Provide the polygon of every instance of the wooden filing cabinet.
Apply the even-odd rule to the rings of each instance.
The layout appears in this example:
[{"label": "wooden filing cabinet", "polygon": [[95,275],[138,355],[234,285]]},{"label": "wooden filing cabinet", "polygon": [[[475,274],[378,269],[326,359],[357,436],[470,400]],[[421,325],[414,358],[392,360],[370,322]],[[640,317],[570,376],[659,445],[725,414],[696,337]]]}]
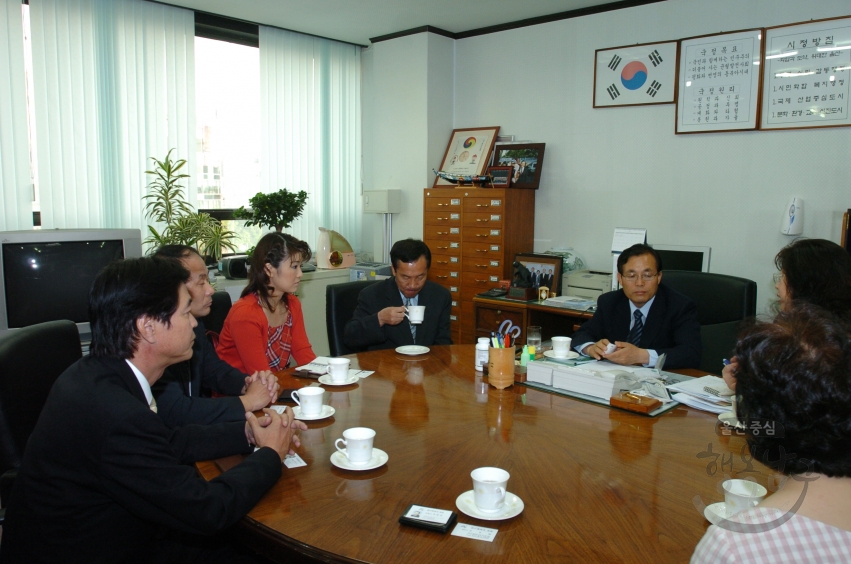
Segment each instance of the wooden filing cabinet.
[{"label": "wooden filing cabinet", "polygon": [[533,251],[535,190],[473,188],[429,188],[424,190],[424,240],[432,252],[432,263],[428,278],[448,288],[453,298],[452,321],[452,342],[466,344],[475,342],[476,328],[472,299],[476,294],[497,286],[500,280],[511,279],[513,272],[512,262],[516,253]]}]

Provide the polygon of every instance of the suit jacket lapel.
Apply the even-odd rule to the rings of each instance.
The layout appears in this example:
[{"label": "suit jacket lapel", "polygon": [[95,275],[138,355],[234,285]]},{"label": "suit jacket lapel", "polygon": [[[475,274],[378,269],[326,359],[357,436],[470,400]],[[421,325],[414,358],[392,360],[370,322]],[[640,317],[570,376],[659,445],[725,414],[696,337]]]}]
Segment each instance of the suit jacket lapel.
[{"label": "suit jacket lapel", "polygon": [[653,303],[647,316],[641,338],[640,348],[651,348],[648,344],[655,341],[666,317],[667,303],[667,297],[664,289],[660,286],[657,292]]},{"label": "suit jacket lapel", "polygon": [[621,297],[615,306],[614,319],[613,341],[626,341],[630,327],[630,312],[629,299],[621,291]]}]

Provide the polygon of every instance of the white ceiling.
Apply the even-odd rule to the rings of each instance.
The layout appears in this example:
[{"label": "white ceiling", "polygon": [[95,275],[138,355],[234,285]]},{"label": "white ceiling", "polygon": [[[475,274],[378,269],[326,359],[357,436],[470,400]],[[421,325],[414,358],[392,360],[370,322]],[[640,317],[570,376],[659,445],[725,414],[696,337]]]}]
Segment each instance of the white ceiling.
[{"label": "white ceiling", "polygon": [[165,3],[301,32],[363,45],[370,45],[369,39],[428,25],[454,33],[466,31],[605,4],[616,4],[623,0],[308,0],[163,0]]}]

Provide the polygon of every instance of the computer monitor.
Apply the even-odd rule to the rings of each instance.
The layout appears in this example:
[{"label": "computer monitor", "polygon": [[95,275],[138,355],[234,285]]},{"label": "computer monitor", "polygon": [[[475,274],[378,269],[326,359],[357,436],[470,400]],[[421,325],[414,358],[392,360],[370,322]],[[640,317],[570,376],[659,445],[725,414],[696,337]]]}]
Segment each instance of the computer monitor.
[{"label": "computer monitor", "polygon": [[709,272],[711,247],[654,244],[652,246],[659,254],[662,260],[663,270],[681,270],[703,272]]},{"label": "computer monitor", "polygon": [[88,316],[88,302],[91,285],[100,270],[115,259],[142,257],[141,232],[137,229],[95,229],[63,230],[0,231],[0,336],[12,330],[48,321],[68,319],[76,323],[84,341],[91,333]]}]

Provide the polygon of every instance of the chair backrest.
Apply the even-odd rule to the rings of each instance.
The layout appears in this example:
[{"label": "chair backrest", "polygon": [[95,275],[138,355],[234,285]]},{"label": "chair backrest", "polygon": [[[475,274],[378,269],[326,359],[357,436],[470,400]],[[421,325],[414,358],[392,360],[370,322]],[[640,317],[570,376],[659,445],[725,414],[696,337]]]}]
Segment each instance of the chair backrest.
[{"label": "chair backrest", "polygon": [[346,346],[343,338],[345,325],[350,321],[357,306],[359,293],[365,288],[377,282],[377,280],[358,281],[328,285],[326,289],[326,319],[329,347],[331,356],[338,356],[360,352]]},{"label": "chair backrest", "polygon": [[232,305],[231,295],[225,291],[216,291],[212,296],[212,304],[210,313],[201,319],[207,332],[212,332],[217,335],[221,333],[224,322]]},{"label": "chair backrest", "polygon": [[26,443],[35,426],[54,382],[65,370],[82,357],[81,342],[76,324],[68,320],[61,320],[42,323],[13,331],[0,340],[0,473],[19,466]]},{"label": "chair backrest", "polygon": [[723,367],[721,359],[730,357],[734,348],[741,321],[746,318],[754,316],[756,312],[757,285],[754,281],[738,277],[712,273],[670,270],[664,270],[662,283],[694,300],[697,306],[698,320],[701,326],[701,338],[703,350],[701,364],[698,369],[719,375]]}]

